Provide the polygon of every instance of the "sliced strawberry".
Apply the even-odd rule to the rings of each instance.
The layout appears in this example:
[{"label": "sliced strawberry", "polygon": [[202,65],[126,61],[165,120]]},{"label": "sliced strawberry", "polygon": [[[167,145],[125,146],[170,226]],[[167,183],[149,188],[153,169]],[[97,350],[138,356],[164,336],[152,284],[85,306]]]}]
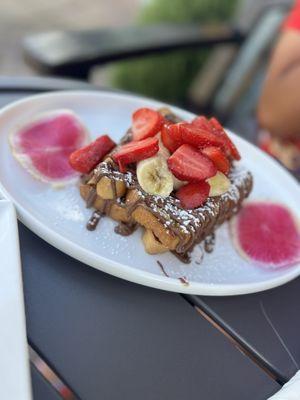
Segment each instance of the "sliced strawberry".
[{"label": "sliced strawberry", "polygon": [[235,145],[229,137],[222,126],[217,119],[213,117],[209,121],[213,131],[216,135],[223,140],[223,144],[232,158],[236,160],[240,160],[242,158],[241,157],[238,150]]},{"label": "sliced strawberry", "polygon": [[192,121],[192,125],[205,130],[211,131],[210,123],[209,123],[208,119],[204,116],[198,116]]},{"label": "sliced strawberry", "polygon": [[211,160],[206,156],[190,145],[184,144],[177,149],[169,158],[167,161],[169,168],[176,178],[180,179],[180,180],[192,182],[199,181],[209,178],[215,175],[217,171],[217,169]]},{"label": "sliced strawberry", "polygon": [[164,124],[161,131],[161,139],[165,147],[172,153],[177,150],[177,148],[181,146],[183,144],[180,126],[181,124],[179,123],[177,124]]},{"label": "sliced strawberry", "polygon": [[190,144],[196,147],[217,146],[222,146],[223,144],[222,139],[212,132],[198,127],[188,123],[182,123],[180,126],[182,137],[183,144],[184,143]]},{"label": "sliced strawberry", "polygon": [[219,171],[223,172],[225,175],[229,173],[230,167],[230,163],[226,156],[220,148],[211,146],[205,148],[201,150],[203,154],[204,154],[209,158],[210,158]]},{"label": "sliced strawberry", "polygon": [[164,121],[164,117],[158,112],[154,110],[147,108],[141,108],[133,113],[132,118],[132,125],[133,141],[138,141],[156,135],[160,130],[162,126]]},{"label": "sliced strawberry", "polygon": [[103,135],[98,138],[93,142],[86,146],[71,153],[69,158],[69,162],[72,168],[77,171],[85,174],[90,173],[103,158],[114,148],[116,144],[112,141],[108,135]]},{"label": "sliced strawberry", "polygon": [[125,172],[128,164],[134,163],[153,156],[158,152],[159,148],[159,142],[157,137],[153,137],[136,142],[130,142],[120,147],[112,156],[114,161],[118,162],[119,166],[121,172]]},{"label": "sliced strawberry", "polygon": [[209,195],[210,190],[210,186],[205,180],[200,182],[190,183],[182,187],[176,192],[176,196],[180,201],[183,207],[187,209],[193,209],[201,206],[207,199]]}]

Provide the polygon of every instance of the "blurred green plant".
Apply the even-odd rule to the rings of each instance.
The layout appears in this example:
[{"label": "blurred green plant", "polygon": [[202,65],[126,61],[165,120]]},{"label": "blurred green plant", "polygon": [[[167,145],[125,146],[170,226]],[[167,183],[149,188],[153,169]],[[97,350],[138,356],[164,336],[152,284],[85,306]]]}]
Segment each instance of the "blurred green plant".
[{"label": "blurred green plant", "polygon": [[[200,68],[204,63],[209,53],[208,49],[198,49],[194,50],[190,50],[171,52],[162,55],[148,56],[140,59],[136,59],[119,63],[112,70],[111,78],[113,86],[126,90],[134,92],[173,103],[183,103],[188,89]],[[137,21],[137,25],[144,25],[156,23],[199,23],[215,23],[228,21],[232,15],[238,0],[149,0],[142,9]]]}]

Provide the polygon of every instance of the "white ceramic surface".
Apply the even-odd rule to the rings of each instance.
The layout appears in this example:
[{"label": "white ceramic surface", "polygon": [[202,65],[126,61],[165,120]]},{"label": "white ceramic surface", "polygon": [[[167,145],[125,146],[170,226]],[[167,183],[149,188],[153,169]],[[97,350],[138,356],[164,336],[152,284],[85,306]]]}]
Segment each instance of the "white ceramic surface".
[{"label": "white ceramic surface", "polygon": [[[113,230],[115,223],[108,218],[102,219],[95,233],[87,231],[85,225],[91,213],[85,206],[78,193],[78,189],[75,185],[55,190],[48,185],[33,179],[18,163],[12,156],[9,148],[8,137],[9,132],[42,112],[63,108],[68,108],[76,112],[91,131],[93,138],[103,133],[108,133],[117,141],[124,133],[130,125],[132,112],[140,106],[161,107],[161,103],[129,95],[112,93],[79,92],[59,92],[31,97],[8,106],[0,111],[0,190],[14,202],[20,219],[32,230],[57,248],[89,265],[111,274],[131,281],[161,289],[179,292],[208,295],[229,295],[256,292],[280,285],[298,276],[300,272],[300,265],[276,271],[260,269],[241,259],[232,246],[229,236],[227,223],[217,231],[215,251],[211,254],[205,254],[201,265],[196,264],[195,260],[189,265],[183,264],[170,253],[157,256],[152,256],[145,253],[140,239],[142,230],[138,230],[129,237],[122,237],[115,234]],[[255,183],[251,199],[261,199],[279,201],[291,208],[300,220],[300,210],[299,205],[300,193],[299,184],[273,160],[255,147],[238,137],[232,134],[233,138],[241,152],[243,159],[241,164],[253,172]],[[194,115],[172,106],[174,111],[184,119],[190,120]],[[170,277],[165,277],[157,264],[156,259],[161,261]],[[178,278],[184,276],[188,279],[189,285],[184,285]],[[194,254],[201,250],[198,246]]]},{"label": "white ceramic surface", "polygon": [[31,395],[29,365],[25,324],[25,319],[20,261],[18,236],[17,225],[17,220],[14,208],[11,202],[4,200],[0,200],[0,251],[1,255],[0,270],[0,378],[0,398],[4,400],[31,400]]},{"label": "white ceramic surface", "polygon": [[300,371],[298,371],[293,377],[292,379],[285,384],[279,392],[267,400],[299,400],[300,386]]}]

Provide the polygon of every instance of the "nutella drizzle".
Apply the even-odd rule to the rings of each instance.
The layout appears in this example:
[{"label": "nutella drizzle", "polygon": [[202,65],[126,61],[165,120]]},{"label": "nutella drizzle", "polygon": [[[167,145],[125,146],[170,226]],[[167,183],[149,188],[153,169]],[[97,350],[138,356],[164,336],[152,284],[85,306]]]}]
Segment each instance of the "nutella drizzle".
[{"label": "nutella drizzle", "polygon": [[[134,171],[129,171],[125,173],[121,173],[114,162],[102,162],[94,170],[93,184],[96,185],[99,180],[104,176],[109,177],[112,182],[112,190],[116,189],[115,185],[117,180],[122,180],[128,189],[134,189],[138,190],[138,199],[130,204],[127,204],[121,199],[118,204],[121,208],[126,208],[129,216],[131,216],[135,209],[140,205],[156,216],[161,223],[163,223],[167,230],[180,239],[173,254],[180,257],[181,262],[189,263],[189,253],[195,244],[199,243],[206,237],[212,234],[216,226],[221,224],[239,210],[241,203],[251,190],[252,184],[252,178],[249,172],[243,174],[239,182],[239,173],[233,169],[229,177],[235,185],[232,185],[232,192],[227,192],[221,196],[209,199],[203,206],[198,209],[192,210],[184,210],[180,205],[179,200],[171,196],[164,198],[157,196],[147,194],[140,188]],[[106,200],[103,208],[101,211],[105,214],[109,213],[111,207],[117,200]],[[213,244],[207,244],[205,250],[209,252],[210,248]],[[117,229],[119,234],[123,234],[121,230]],[[239,184],[235,182],[237,179]]]},{"label": "nutella drizzle", "polygon": [[91,231],[95,230],[101,218],[102,214],[102,213],[96,210],[96,212],[95,210],[87,223],[86,228],[90,231]]},{"label": "nutella drizzle", "polygon": [[167,273],[162,263],[158,260],[156,261],[161,270],[166,277],[170,277]]},{"label": "nutella drizzle", "polygon": [[114,200],[116,197],[117,199],[117,192],[116,185],[116,181],[111,179],[110,182],[110,184]]},{"label": "nutella drizzle", "polygon": [[204,240],[204,249],[206,253],[210,253],[214,250],[215,242],[215,235],[213,232],[211,235],[207,236]]},{"label": "nutella drizzle", "polygon": [[181,283],[186,286],[190,285],[189,284],[189,283],[186,277],[184,276],[178,278]]},{"label": "nutella drizzle", "polygon": [[91,188],[91,189],[87,197],[86,202],[86,207],[88,208],[92,207],[92,206],[94,203],[96,199],[97,195],[96,189],[95,188]]},{"label": "nutella drizzle", "polygon": [[114,231],[116,233],[123,236],[128,236],[132,234],[137,228],[137,224],[135,223],[129,223],[119,222],[117,226],[115,226]]},{"label": "nutella drizzle", "polygon": [[[162,272],[166,277],[170,278],[170,277],[166,271],[162,263],[158,260],[156,260],[156,261]],[[189,283],[186,277],[184,276],[178,278],[180,282],[186,286],[190,285],[189,284]]]},{"label": "nutella drizzle", "polygon": [[200,265],[201,265],[202,262],[204,257],[204,253],[203,249],[201,245],[197,245],[199,246],[195,246],[194,255],[193,253],[194,259],[195,264]]},{"label": "nutella drizzle", "polygon": [[173,253],[181,262],[186,264],[190,263],[191,259],[190,254],[188,252],[184,253],[179,253],[176,251],[172,251],[172,255]]}]

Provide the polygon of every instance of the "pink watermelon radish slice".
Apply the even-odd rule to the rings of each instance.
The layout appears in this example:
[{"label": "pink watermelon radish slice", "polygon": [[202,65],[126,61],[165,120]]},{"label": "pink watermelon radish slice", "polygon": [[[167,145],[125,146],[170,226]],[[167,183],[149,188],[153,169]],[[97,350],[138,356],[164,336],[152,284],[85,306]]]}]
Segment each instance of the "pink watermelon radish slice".
[{"label": "pink watermelon radish slice", "polygon": [[266,202],[255,202],[245,204],[236,217],[231,222],[231,231],[233,235],[234,242],[240,254],[250,261],[265,267],[275,269],[290,266],[300,261],[300,233],[295,219],[289,210],[284,206],[279,204]]},{"label": "pink watermelon radish slice", "polygon": [[79,119],[72,111],[66,110],[58,110],[41,114],[34,120],[24,125],[19,129],[14,131],[10,136],[10,142],[13,154],[23,167],[35,177],[41,180],[59,186],[71,182],[77,174],[71,167],[68,160],[71,153],[83,146],[87,143],[89,135],[87,130]]}]

